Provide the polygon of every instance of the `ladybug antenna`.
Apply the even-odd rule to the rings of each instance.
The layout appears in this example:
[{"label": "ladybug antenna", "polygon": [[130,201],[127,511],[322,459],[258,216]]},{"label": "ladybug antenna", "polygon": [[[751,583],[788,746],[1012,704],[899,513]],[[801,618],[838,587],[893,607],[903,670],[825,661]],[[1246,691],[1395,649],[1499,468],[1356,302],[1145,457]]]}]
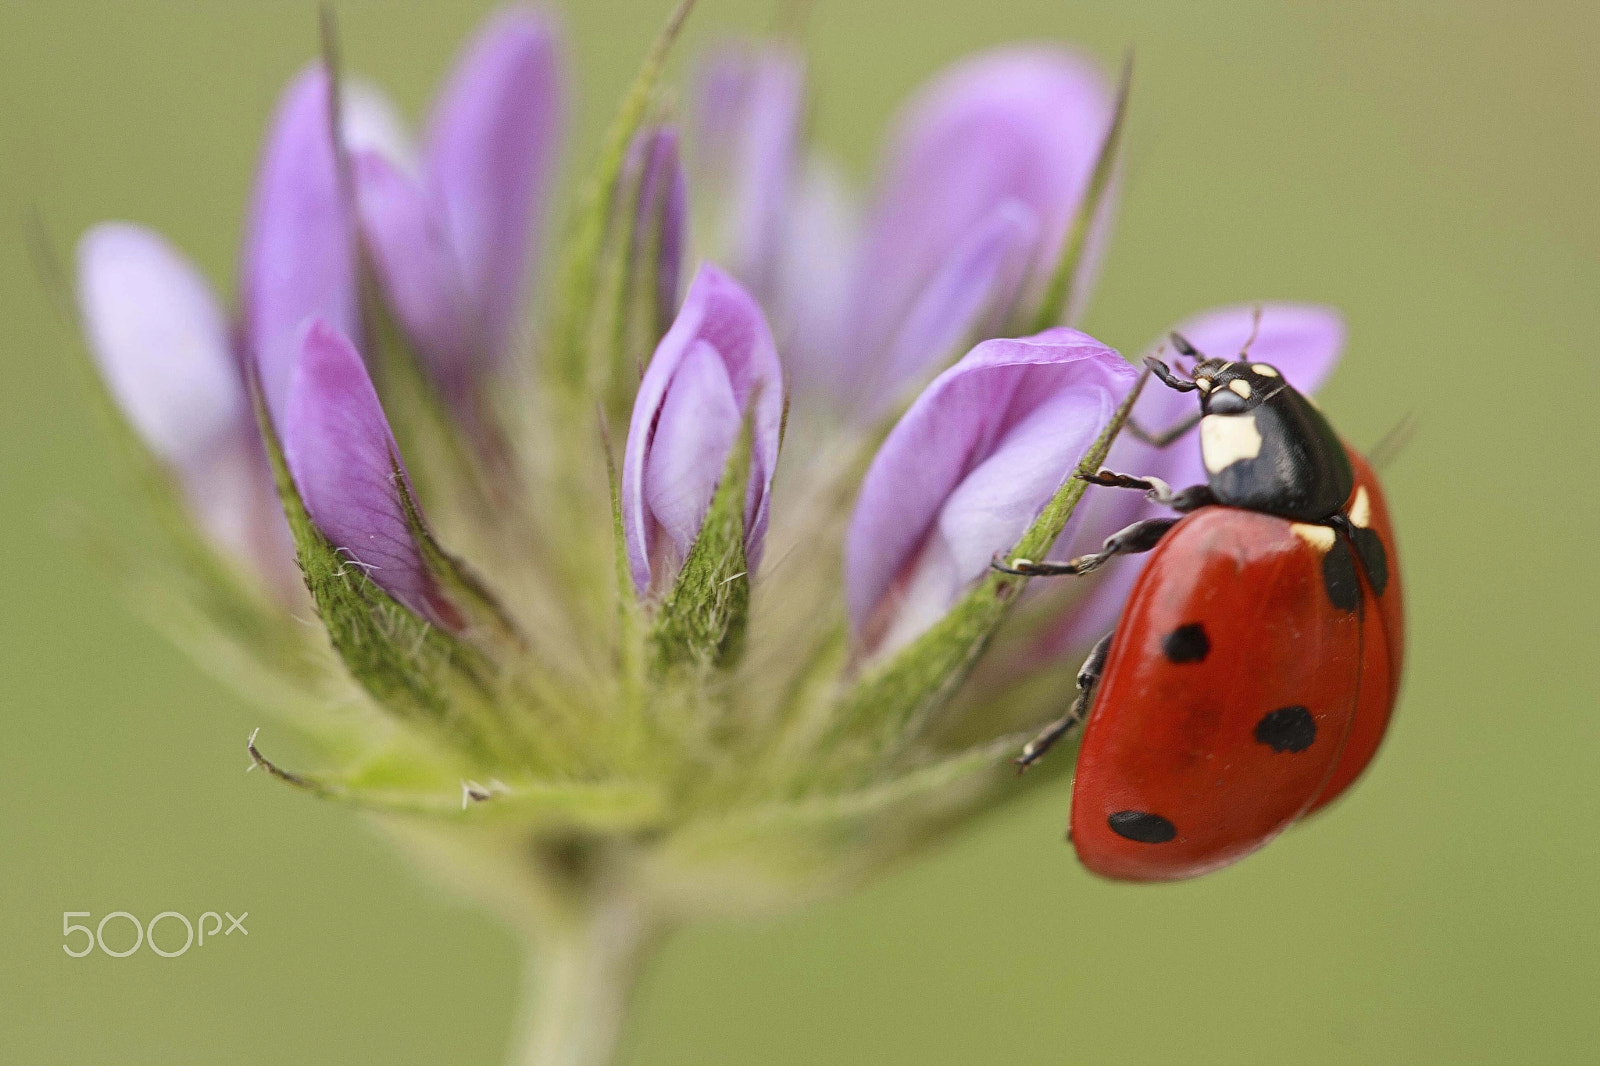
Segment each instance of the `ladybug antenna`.
[{"label": "ladybug antenna", "polygon": [[1203,354],[1180,333],[1174,331],[1169,334],[1171,341],[1180,354],[1195,359],[1204,359]]},{"label": "ladybug antenna", "polygon": [[1367,459],[1374,469],[1382,471],[1399,456],[1414,438],[1417,428],[1417,422],[1413,413],[1408,412],[1368,451]]},{"label": "ladybug antenna", "polygon": [[1239,361],[1247,361],[1249,351],[1258,337],[1263,313],[1263,306],[1258,302],[1252,309],[1252,321],[1250,333],[1239,353]]}]

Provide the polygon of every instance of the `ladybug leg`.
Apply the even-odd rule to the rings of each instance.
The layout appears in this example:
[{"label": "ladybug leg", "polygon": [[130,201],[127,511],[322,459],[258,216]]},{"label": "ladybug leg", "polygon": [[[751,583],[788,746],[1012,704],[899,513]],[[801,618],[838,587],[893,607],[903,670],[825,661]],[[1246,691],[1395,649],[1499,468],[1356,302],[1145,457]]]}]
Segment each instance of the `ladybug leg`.
[{"label": "ladybug leg", "polygon": [[1103,469],[1092,475],[1077,475],[1083,480],[1099,486],[1142,490],[1148,499],[1155,503],[1186,513],[1217,502],[1209,485],[1202,484],[1176,490],[1160,478],[1126,475]]},{"label": "ladybug leg", "polygon": [[1049,725],[1024,746],[1022,753],[1014,760],[1020,774],[1039,760],[1057,741],[1085,718],[1106,663],[1113,634],[1108,632],[1094,646],[1077,673],[1076,682],[1077,693],[1071,706],[1066,714]]},{"label": "ladybug leg", "polygon": [[1161,538],[1179,519],[1174,516],[1141,520],[1134,523],[1105,539],[1101,551],[1079,556],[1065,563],[1040,561],[1018,558],[1005,565],[999,558],[992,560],[991,567],[1000,572],[1014,575],[1034,577],[1070,576],[1090,573],[1114,556],[1147,552],[1154,548]]},{"label": "ladybug leg", "polygon": [[1200,412],[1196,412],[1163,431],[1155,432],[1145,429],[1137,422],[1131,419],[1125,424],[1125,428],[1135,439],[1157,448],[1166,448],[1196,427],[1203,416]]},{"label": "ladybug leg", "polygon": [[[1198,387],[1195,382],[1177,377],[1166,363],[1152,356],[1145,359],[1144,364],[1167,387],[1181,393],[1195,392]],[[1178,346],[1181,354],[1191,357],[1198,357],[1199,353],[1185,341]],[[1175,344],[1179,339],[1175,333],[1173,337]]]}]

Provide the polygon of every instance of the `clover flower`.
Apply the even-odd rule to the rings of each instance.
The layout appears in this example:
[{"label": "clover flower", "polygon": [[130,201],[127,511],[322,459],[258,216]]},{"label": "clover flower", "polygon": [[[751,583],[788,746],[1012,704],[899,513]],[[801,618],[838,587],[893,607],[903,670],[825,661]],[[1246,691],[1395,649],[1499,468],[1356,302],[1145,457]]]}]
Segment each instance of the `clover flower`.
[{"label": "clover flower", "polygon": [[[1078,597],[1021,596],[1026,579],[990,571],[995,554],[1070,555],[1095,544],[1144,505],[1073,478],[1107,460],[1181,484],[1200,477],[1193,445],[1158,450],[1118,431],[1129,417],[1157,432],[1181,416],[1117,351],[1075,328],[1111,232],[1126,89],[1065,47],[1005,48],[962,61],[921,90],[896,122],[874,190],[860,201],[805,132],[806,63],[788,43],[727,45],[699,64],[680,118],[655,85],[687,4],[675,13],[624,102],[554,251],[548,228],[566,107],[562,30],[549,15],[517,8],[492,19],[460,58],[417,148],[376,89],[342,76],[333,47],[286,88],[260,157],[233,311],[160,235],[125,222],[97,225],[78,244],[78,309],[118,432],[158,506],[173,549],[146,574],[188,644],[305,735],[320,762],[289,770],[249,746],[254,765],[299,788],[370,813],[408,849],[505,913],[532,941],[537,1002],[520,1062],[607,1062],[641,953],[669,928],[699,915],[786,906],[852,884],[1070,763],[1063,754],[1020,783],[1009,765],[1027,734],[1069,699],[1076,652],[1110,625],[1139,560],[1121,560]],[[1269,304],[1212,311],[1181,326],[1202,349],[1252,349],[1310,390],[1329,372],[1343,341],[1338,317],[1318,307]]]}]

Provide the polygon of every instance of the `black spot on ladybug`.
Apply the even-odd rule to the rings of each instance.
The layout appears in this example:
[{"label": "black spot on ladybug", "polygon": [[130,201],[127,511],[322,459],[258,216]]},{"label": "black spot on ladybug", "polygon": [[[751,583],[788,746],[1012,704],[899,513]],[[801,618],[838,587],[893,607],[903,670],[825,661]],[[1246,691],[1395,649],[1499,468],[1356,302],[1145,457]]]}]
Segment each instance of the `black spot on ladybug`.
[{"label": "black spot on ladybug", "polygon": [[1109,828],[1120,836],[1139,843],[1157,844],[1171,841],[1176,835],[1176,829],[1172,822],[1157,814],[1131,810],[1124,810],[1110,814],[1107,820]]},{"label": "black spot on ladybug", "polygon": [[1322,558],[1322,576],[1325,589],[1331,603],[1336,609],[1347,612],[1354,612],[1360,603],[1360,587],[1353,555],[1345,539],[1340,535]]},{"label": "black spot on ladybug", "polygon": [[1210,640],[1203,625],[1199,623],[1191,623],[1179,626],[1163,638],[1163,651],[1168,660],[1174,663],[1187,663],[1204,661],[1210,650]]},{"label": "black spot on ladybug", "polygon": [[1254,730],[1254,740],[1270,747],[1275,753],[1296,753],[1304,751],[1314,743],[1317,730],[1315,721],[1306,707],[1298,705],[1290,705],[1269,712],[1260,719]]},{"label": "black spot on ladybug", "polygon": [[1386,588],[1388,577],[1388,567],[1386,551],[1381,538],[1373,529],[1357,527],[1352,531],[1357,553],[1375,594],[1381,596]]}]

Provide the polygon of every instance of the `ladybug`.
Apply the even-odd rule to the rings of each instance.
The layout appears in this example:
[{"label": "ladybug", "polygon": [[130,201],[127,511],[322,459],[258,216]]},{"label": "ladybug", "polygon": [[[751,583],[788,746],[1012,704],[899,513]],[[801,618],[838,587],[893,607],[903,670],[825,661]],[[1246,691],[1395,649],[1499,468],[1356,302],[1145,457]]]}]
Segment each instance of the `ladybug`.
[{"label": "ladybug", "polygon": [[1207,483],[1175,490],[1160,480],[1105,471],[1082,477],[1095,485],[1139,490],[1179,515],[1141,520],[1107,538],[1101,551],[1062,563],[1015,560],[997,569],[1026,576],[1084,575],[1117,555],[1151,552],[1113,631],[1096,644],[1077,675],[1077,695],[1068,713],[1027,744],[1017,762],[1023,770],[1063,735],[1086,718],[1073,789],[1070,838],[1083,865],[1100,876],[1125,881],[1168,881],[1194,877],[1227,865],[1260,848],[1292,823],[1336,799],[1367,767],[1384,735],[1397,694],[1403,659],[1403,608],[1393,530],[1381,488],[1367,461],[1343,443],[1324,416],[1270,364],[1205,357],[1179,334],[1171,335],[1178,352],[1197,361],[1186,379],[1153,356],[1145,363],[1168,389],[1199,393],[1200,413],[1162,437],[1152,443],[1170,443],[1197,423]]}]

